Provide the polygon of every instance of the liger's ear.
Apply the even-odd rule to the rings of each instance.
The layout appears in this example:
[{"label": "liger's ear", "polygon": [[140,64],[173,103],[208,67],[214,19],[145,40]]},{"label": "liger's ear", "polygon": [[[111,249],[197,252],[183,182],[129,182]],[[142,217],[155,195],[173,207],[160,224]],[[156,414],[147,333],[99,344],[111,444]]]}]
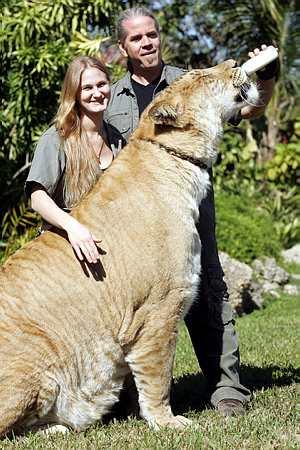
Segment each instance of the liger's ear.
[{"label": "liger's ear", "polygon": [[173,105],[165,101],[157,103],[149,109],[149,116],[153,122],[158,125],[164,125],[178,127],[180,128],[184,126],[183,108],[180,104]]}]

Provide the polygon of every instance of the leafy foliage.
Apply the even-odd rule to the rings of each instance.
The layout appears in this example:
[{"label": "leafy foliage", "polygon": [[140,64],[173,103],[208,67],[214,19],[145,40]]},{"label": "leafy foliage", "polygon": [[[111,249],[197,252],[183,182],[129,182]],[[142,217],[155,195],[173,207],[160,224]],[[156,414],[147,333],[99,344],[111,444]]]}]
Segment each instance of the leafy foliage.
[{"label": "leafy foliage", "polygon": [[226,132],[221,145],[218,162],[215,166],[215,188],[218,193],[225,192],[238,196],[245,193],[254,200],[259,207],[270,215],[274,224],[274,231],[282,246],[287,248],[300,241],[300,224],[299,219],[300,215],[299,170],[300,163],[298,139],[296,135],[292,137],[292,142],[285,144],[277,144],[275,156],[271,161],[263,162],[259,160],[259,151],[256,142],[251,133],[251,126],[246,124],[237,130]]},{"label": "leafy foliage", "polygon": [[242,193],[239,197],[232,194],[219,193],[216,197],[217,219],[217,236],[219,249],[228,252],[231,256],[247,263],[249,263],[256,258],[266,255],[278,257],[281,246],[271,216],[261,208],[257,208],[257,202],[252,198],[248,197],[246,193]]},{"label": "leafy foliage", "polygon": [[287,186],[291,186],[295,185],[300,182],[300,148],[299,144],[295,142],[291,142],[286,144],[280,143],[276,145],[275,154],[274,158],[266,164],[267,174],[267,178],[274,183],[283,187]]},{"label": "leafy foliage", "polygon": [[218,18],[213,37],[216,45],[221,45],[225,42],[227,47],[224,56],[233,56],[237,58],[245,58],[248,50],[263,43],[279,46],[279,53],[281,70],[272,99],[267,109],[266,114],[267,119],[265,136],[259,143],[260,149],[264,159],[271,159],[274,151],[276,142],[280,139],[280,131],[289,120],[299,117],[300,111],[299,97],[300,81],[298,76],[300,65],[299,37],[300,33],[300,12],[295,0],[261,0],[256,2],[236,0],[204,0],[204,4],[212,11],[213,16]]},{"label": "leafy foliage", "polygon": [[227,129],[223,137],[220,147],[217,163],[215,167],[215,184],[216,190],[221,190],[225,189],[238,194],[241,188],[250,194],[256,191],[256,184],[259,177],[258,172],[257,158],[258,150],[255,140],[251,139],[247,139],[247,133],[245,128],[240,127],[240,128],[232,130]]},{"label": "leafy foliage", "polygon": [[299,243],[300,239],[300,194],[295,185],[290,191],[275,189],[271,190],[269,197],[265,196],[264,207],[271,215],[277,235],[282,245],[286,248],[288,248],[295,244]]},{"label": "leafy foliage", "polygon": [[38,227],[40,225],[40,221],[36,213],[32,212],[28,202],[22,201],[18,206],[7,211],[4,216],[1,225],[0,257],[0,262],[2,262],[9,256],[31,239],[36,236]]},{"label": "leafy foliage", "polygon": [[34,142],[34,138],[45,124],[49,123],[54,114],[57,104],[57,96],[66,67],[76,50],[75,44],[78,32],[87,29],[92,20],[102,22],[107,27],[107,18],[112,6],[111,2],[106,2],[99,0],[92,2],[80,2],[73,0],[60,0],[51,5],[44,1],[37,2],[20,0],[8,3],[4,8],[3,23],[3,31],[1,35],[1,44],[4,51],[2,78],[3,86],[3,114],[6,120],[6,126],[9,131],[4,137],[5,155],[13,159],[24,151],[24,144],[27,143],[27,152],[29,142]]}]

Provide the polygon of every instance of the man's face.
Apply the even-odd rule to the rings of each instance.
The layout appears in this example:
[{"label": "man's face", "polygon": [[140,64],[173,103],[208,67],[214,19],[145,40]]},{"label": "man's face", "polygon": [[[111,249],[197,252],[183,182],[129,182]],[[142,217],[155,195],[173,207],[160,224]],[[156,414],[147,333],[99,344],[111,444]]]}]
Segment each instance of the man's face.
[{"label": "man's face", "polygon": [[123,43],[119,43],[120,50],[123,56],[127,57],[131,62],[134,69],[148,69],[155,68],[161,65],[161,45],[159,32],[156,29],[154,20],[150,17],[146,16],[140,16],[124,20],[123,23],[123,27],[126,31],[126,37]]}]

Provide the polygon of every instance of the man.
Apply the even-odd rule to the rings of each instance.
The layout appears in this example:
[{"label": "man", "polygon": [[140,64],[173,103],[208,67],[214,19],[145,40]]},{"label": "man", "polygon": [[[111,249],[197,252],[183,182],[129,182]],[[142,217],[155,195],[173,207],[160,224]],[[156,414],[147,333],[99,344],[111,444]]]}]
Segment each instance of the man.
[{"label": "man", "polygon": [[[201,284],[198,301],[193,306],[185,319],[199,364],[209,383],[210,400],[213,406],[221,413],[228,416],[243,414],[245,406],[250,399],[250,392],[239,382],[239,353],[231,306],[228,300],[228,293],[218,255],[215,233],[215,218],[213,189],[201,204],[198,228],[202,244],[202,265]],[[112,87],[111,99],[104,118],[119,130],[126,140],[138,125],[140,115],[156,94],[172,83],[179,76],[183,73],[182,69],[163,64],[161,53],[161,43],[158,24],[152,13],[144,7],[135,7],[125,11],[120,15],[117,25],[118,44],[122,55],[128,58],[128,73]],[[260,86],[264,96],[262,104],[266,105],[272,94],[274,84],[275,67],[267,67],[261,76]],[[260,116],[265,107],[246,106],[241,112],[241,118],[237,118],[237,123],[240,119]],[[253,56],[259,53],[260,49],[256,49],[248,55]]]}]

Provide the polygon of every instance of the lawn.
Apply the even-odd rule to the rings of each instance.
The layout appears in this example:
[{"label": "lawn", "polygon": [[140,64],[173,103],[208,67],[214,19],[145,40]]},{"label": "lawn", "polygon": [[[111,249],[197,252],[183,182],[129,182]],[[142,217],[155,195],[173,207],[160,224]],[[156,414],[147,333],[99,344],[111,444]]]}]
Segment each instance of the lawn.
[{"label": "lawn", "polygon": [[194,420],[194,425],[182,431],[162,430],[158,432],[151,431],[143,421],[134,419],[122,421],[113,420],[108,425],[98,425],[84,433],[63,435],[55,435],[47,437],[36,434],[30,434],[24,439],[18,440],[6,439],[0,442],[0,449],[86,450],[107,449],[123,450],[166,449],[214,449],[218,450],[259,449],[293,449],[300,448],[300,431],[297,427],[296,398],[299,386],[300,364],[299,347],[300,307],[299,298],[283,296],[279,299],[268,301],[266,308],[237,319],[236,325],[239,335],[242,364],[241,370],[242,380],[253,392],[253,399],[246,415],[238,418],[223,418],[205,405],[205,386],[203,378],[198,372],[197,364],[184,326],[181,327],[174,374],[175,380],[172,396],[173,410]]}]

